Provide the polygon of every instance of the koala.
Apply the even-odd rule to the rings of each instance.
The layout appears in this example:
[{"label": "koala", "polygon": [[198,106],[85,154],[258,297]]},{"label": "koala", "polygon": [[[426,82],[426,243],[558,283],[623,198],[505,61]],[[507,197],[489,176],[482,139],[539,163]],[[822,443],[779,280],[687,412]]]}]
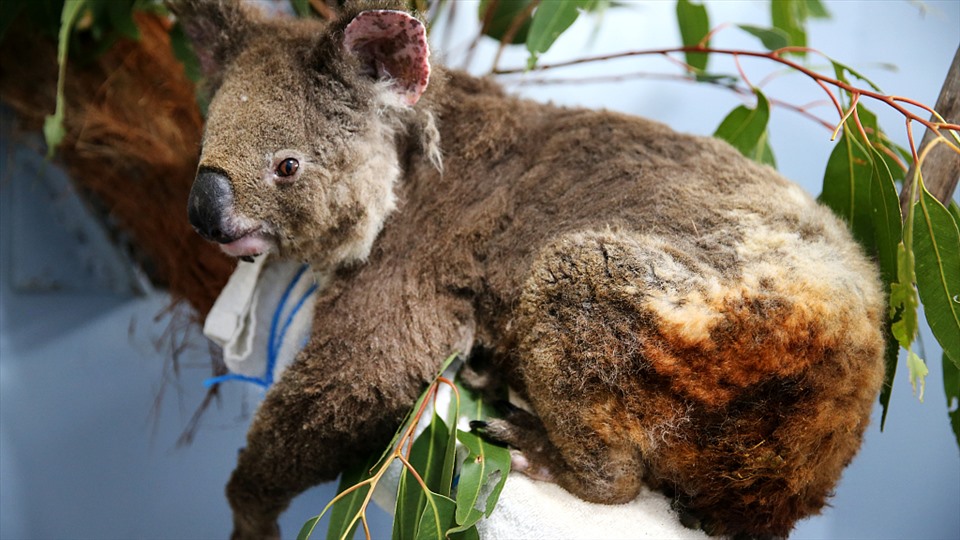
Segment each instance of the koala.
[{"label": "koala", "polygon": [[612,112],[559,107],[511,97],[494,82],[430,64],[424,25],[398,6],[375,1],[350,4],[335,21],[266,19],[238,1],[180,0],[171,5],[196,47],[214,94],[209,107],[197,176],[188,202],[188,218],[198,232],[238,259],[267,254],[307,262],[323,284],[309,343],[264,397],[226,490],[234,515],[234,538],[278,537],[277,518],[294,496],[383,447],[445,357],[483,347],[499,377],[530,405],[484,427],[487,436],[512,446],[520,472],[554,482],[586,501],[613,504],[633,500],[643,485],[662,491],[716,535],[787,536],[798,519],[818,513],[859,446],[884,375],[883,296],[876,267],[861,251],[842,222],[774,170],[750,161],[722,141],[676,133],[660,123]]}]

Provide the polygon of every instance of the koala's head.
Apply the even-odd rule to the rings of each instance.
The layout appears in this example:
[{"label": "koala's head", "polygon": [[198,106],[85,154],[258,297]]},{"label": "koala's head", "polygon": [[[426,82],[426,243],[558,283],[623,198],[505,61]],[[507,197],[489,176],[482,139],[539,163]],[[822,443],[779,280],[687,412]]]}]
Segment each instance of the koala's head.
[{"label": "koala's head", "polygon": [[424,27],[417,19],[400,11],[381,9],[355,10],[334,22],[265,19],[237,0],[172,0],[171,7],[194,43],[204,72],[216,90],[209,106],[198,173],[189,198],[188,213],[191,224],[204,238],[219,243],[223,252],[241,259],[272,251],[283,257],[310,262],[319,271],[366,258],[387,215],[395,208],[394,184],[400,174],[397,137],[415,123],[433,120],[421,100],[430,72]]}]

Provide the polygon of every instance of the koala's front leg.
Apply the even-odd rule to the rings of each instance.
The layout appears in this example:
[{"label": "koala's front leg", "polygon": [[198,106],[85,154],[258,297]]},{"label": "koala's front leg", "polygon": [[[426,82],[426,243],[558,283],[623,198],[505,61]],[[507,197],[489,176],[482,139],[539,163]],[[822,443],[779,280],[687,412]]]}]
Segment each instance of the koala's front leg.
[{"label": "koala's front leg", "polygon": [[234,539],[278,538],[277,518],[295,496],[310,487],[335,478],[339,472],[373,452],[384,448],[405,414],[446,356],[461,349],[470,333],[470,325],[464,322],[463,312],[450,308],[456,303],[436,295],[411,302],[410,291],[422,290],[402,281],[394,284],[381,282],[369,287],[353,285],[330,302],[319,302],[311,342],[267,394],[249,430],[247,444],[226,489],[234,515]]}]

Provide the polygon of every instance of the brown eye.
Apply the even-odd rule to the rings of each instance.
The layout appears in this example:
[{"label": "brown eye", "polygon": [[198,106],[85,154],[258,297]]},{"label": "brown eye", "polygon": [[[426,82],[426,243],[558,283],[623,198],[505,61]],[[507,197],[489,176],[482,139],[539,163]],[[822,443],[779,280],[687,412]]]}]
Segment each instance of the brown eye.
[{"label": "brown eye", "polygon": [[278,165],[276,169],[276,174],[281,177],[289,177],[295,174],[299,167],[299,162],[295,159],[291,158],[287,158]]}]

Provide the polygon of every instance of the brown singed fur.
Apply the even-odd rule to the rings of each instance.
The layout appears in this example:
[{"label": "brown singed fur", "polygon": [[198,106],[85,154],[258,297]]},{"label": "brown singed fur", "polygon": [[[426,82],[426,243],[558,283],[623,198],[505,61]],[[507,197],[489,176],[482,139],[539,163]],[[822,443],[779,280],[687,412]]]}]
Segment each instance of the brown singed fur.
[{"label": "brown singed fur", "polygon": [[[488,432],[523,451],[530,473],[548,477],[585,500],[616,504],[634,498],[643,482],[667,493],[720,534],[787,535],[797,520],[819,511],[860,442],[883,375],[881,325],[883,301],[876,273],[839,221],[776,172],[747,160],[724,142],[679,134],[655,122],[615,113],[561,108],[512,98],[491,82],[435,69],[428,90],[413,108],[389,102],[390,86],[372,79],[343,45],[343,29],[364,6],[358,6],[333,23],[260,21],[235,4],[190,0],[173,5],[206,51],[208,68],[223,72],[207,124],[201,165],[229,177],[232,193],[224,224],[239,231],[258,223],[278,254],[307,261],[330,282],[318,299],[313,334],[308,346],[265,397],[227,490],[235,515],[235,536],[253,538],[276,534],[276,518],[298,492],[334,476],[365,453],[381,448],[443,357],[481,344],[493,350],[497,366],[530,403],[538,421],[492,423]],[[285,155],[298,155],[302,165],[293,183],[280,185],[269,173]],[[429,158],[439,143],[443,168]]]}]

